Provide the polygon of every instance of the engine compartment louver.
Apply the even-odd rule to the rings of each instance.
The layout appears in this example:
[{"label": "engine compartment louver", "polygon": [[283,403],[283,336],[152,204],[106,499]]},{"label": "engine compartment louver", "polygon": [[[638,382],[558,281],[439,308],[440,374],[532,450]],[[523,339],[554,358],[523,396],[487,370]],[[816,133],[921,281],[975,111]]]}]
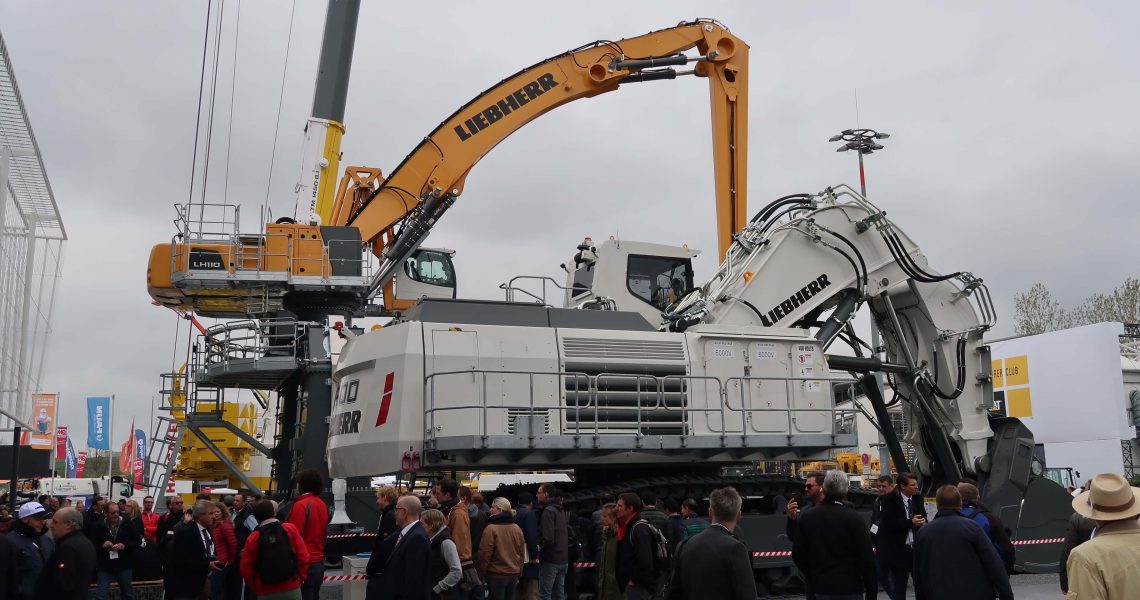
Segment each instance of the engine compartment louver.
[{"label": "engine compartment louver", "polygon": [[685,360],[685,349],[682,341],[678,340],[607,339],[566,337],[562,339],[563,355],[566,359],[582,358],[595,359],[643,359],[681,362]]}]

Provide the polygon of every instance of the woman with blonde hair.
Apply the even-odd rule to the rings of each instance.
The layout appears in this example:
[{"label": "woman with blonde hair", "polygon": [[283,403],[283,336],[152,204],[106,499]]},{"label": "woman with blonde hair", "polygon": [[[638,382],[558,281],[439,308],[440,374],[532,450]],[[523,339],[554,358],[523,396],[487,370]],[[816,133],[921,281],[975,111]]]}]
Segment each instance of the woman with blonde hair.
[{"label": "woman with blonde hair", "polygon": [[509,501],[503,497],[496,497],[491,504],[490,516],[482,535],[477,558],[477,570],[488,585],[489,600],[510,600],[514,598],[517,585],[526,561],[526,546],[522,530],[514,521],[514,512]]},{"label": "woman with blonde hair", "polygon": [[439,510],[431,509],[423,512],[420,519],[429,537],[431,546],[430,577],[432,598],[442,600],[458,600],[458,585],[462,576],[462,569],[456,545],[449,535],[446,518]]},{"label": "woman with blonde hair", "polygon": [[131,522],[137,532],[144,533],[144,525],[142,517],[142,509],[138,502],[134,500],[129,500],[126,502],[123,519]]},{"label": "woman with blonde hair", "polygon": [[618,585],[616,574],[616,564],[618,544],[618,525],[617,506],[614,502],[603,505],[602,512],[602,543],[599,553],[597,568],[597,600],[625,600],[626,596],[624,591]]}]

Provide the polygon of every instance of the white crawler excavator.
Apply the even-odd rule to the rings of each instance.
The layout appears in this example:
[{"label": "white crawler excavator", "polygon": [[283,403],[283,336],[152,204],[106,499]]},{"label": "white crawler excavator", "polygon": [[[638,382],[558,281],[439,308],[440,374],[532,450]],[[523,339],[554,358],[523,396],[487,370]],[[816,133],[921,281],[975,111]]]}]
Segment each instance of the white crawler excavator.
[{"label": "white crawler excavator", "polygon": [[[996,321],[988,291],[982,280],[966,272],[936,273],[916,246],[882,211],[845,185],[816,194],[788,196],[764,207],[736,236],[716,274],[700,288],[690,284],[689,250],[673,248],[652,256],[653,245],[612,241],[580,251],[566,281],[568,305],[636,310],[588,310],[527,303],[426,299],[384,329],[355,337],[346,345],[334,374],[333,424],[328,445],[330,473],[338,477],[417,471],[573,468],[577,476],[568,500],[586,504],[623,489],[649,487],[661,495],[700,494],[727,481],[717,475],[723,465],[803,457],[854,443],[854,432],[842,425],[849,410],[836,408],[832,387],[857,375],[881,422],[888,422],[885,404],[867,373],[885,371],[910,425],[907,439],[918,451],[912,466],[928,491],[966,476],[978,480],[988,506],[1004,520],[1017,544],[1019,568],[1043,572],[1057,568],[1057,545],[1070,509],[1065,490],[1040,475],[1044,467],[1033,455],[1033,436],[1018,420],[994,415],[989,353],[982,336]],[[745,537],[756,551],[775,549],[785,495],[796,492],[787,478],[758,476],[731,481],[755,501]],[[860,349],[850,318],[865,304],[884,337],[886,359],[828,354],[836,339]],[[889,426],[886,431],[895,465],[908,464]]]}]

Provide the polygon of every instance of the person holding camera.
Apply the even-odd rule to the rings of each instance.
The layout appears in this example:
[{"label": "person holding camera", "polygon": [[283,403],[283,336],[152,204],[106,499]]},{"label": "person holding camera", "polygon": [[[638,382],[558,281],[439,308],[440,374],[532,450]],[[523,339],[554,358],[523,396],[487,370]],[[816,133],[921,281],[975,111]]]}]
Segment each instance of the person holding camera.
[{"label": "person holding camera", "polygon": [[212,531],[216,523],[215,518],[218,511],[210,500],[197,500],[191,508],[192,521],[175,526],[173,539],[167,551],[167,568],[165,575],[166,597],[175,600],[207,600],[209,592],[207,580],[210,573],[223,571],[224,566],[218,558]]},{"label": "person holding camera", "polygon": [[98,600],[107,600],[111,580],[117,581],[120,589],[120,597],[126,600],[134,600],[135,596],[132,586],[133,573],[131,560],[134,550],[141,545],[142,532],[137,530],[131,521],[123,518],[118,504],[110,503],[105,505],[103,519],[97,521],[92,524],[89,538],[96,548],[97,560],[97,571],[96,575],[97,587],[94,598]]}]

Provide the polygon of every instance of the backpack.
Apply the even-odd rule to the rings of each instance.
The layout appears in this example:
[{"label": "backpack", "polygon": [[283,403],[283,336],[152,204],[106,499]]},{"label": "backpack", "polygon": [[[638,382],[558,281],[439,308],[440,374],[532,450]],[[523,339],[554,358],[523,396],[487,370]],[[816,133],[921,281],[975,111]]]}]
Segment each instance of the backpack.
[{"label": "backpack", "polygon": [[273,522],[258,528],[259,534],[255,564],[257,574],[266,585],[273,585],[283,583],[297,576],[297,561],[288,534],[281,522]]},{"label": "backpack", "polygon": [[654,545],[654,570],[655,576],[669,571],[670,564],[670,555],[669,544],[663,533],[648,521],[644,519],[638,519],[632,526],[644,525],[650,529],[651,535]]},{"label": "backpack", "polygon": [[710,524],[707,520],[698,518],[699,519],[692,519],[694,523],[686,525],[683,530],[682,541],[692,537],[701,532],[709,528]]},{"label": "backpack", "polygon": [[580,556],[582,547],[578,534],[577,529],[574,525],[570,523],[568,518],[567,525],[567,542],[568,562],[576,562]]}]

